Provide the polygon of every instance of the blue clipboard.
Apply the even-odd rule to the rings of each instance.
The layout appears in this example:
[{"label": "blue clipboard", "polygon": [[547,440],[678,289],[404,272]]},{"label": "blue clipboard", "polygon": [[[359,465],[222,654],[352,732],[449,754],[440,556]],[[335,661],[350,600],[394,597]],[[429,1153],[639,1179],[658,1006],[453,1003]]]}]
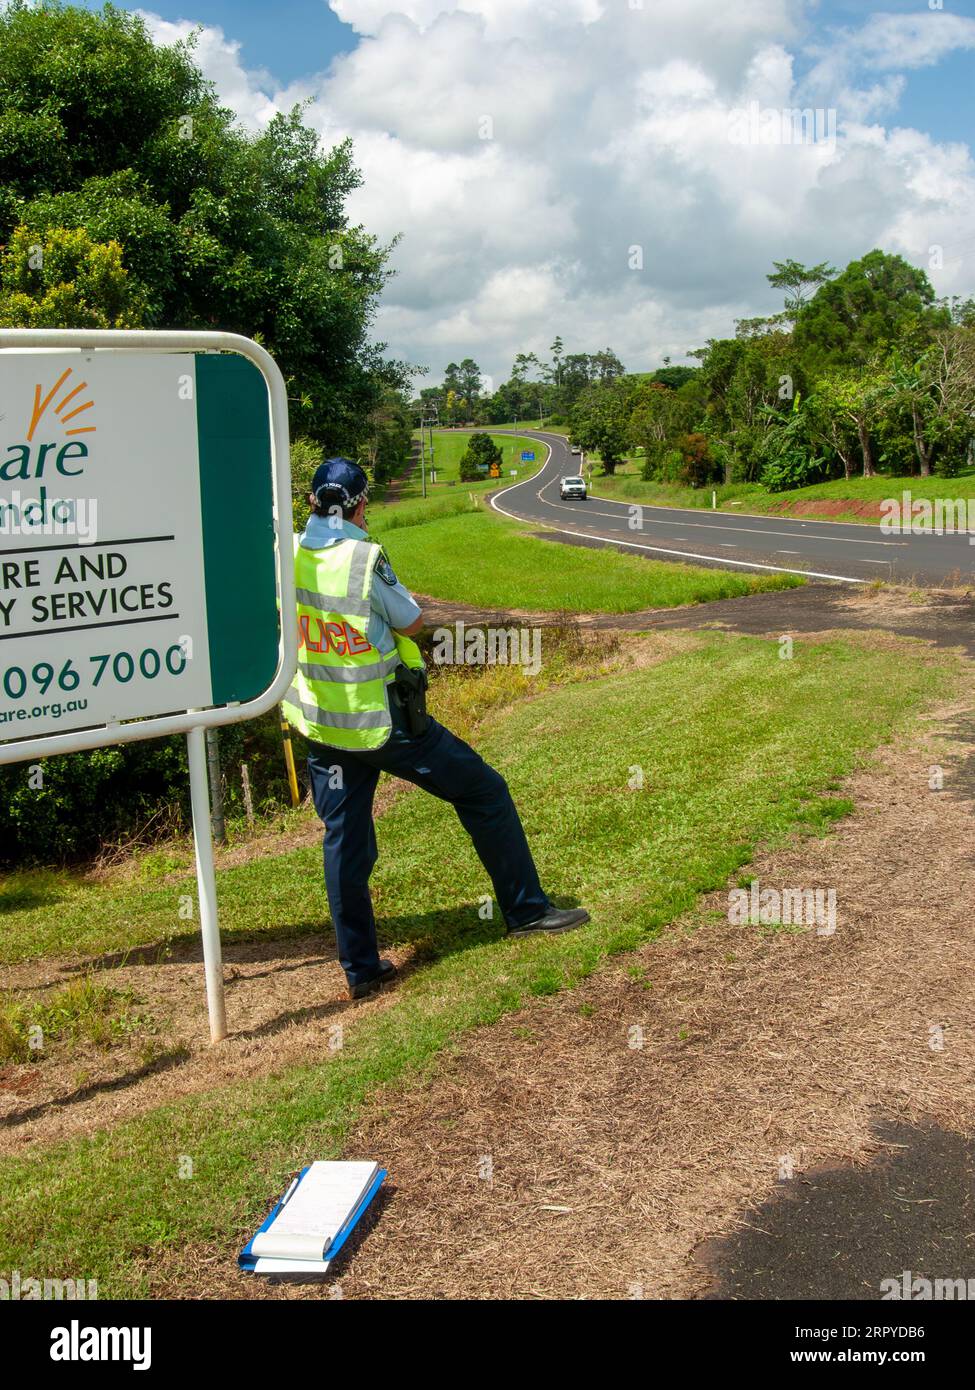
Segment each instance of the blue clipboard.
[{"label": "blue clipboard", "polygon": [[[388,1170],[380,1169],[345,1222],[321,1256],[322,1262],[331,1262],[341,1250],[388,1175]],[[239,1267],[246,1272],[253,1272],[259,1257],[252,1254],[253,1241],[256,1236],[269,1230],[279,1213],[291,1198],[312,1165],[306,1165],[300,1172],[238,1257]]]}]

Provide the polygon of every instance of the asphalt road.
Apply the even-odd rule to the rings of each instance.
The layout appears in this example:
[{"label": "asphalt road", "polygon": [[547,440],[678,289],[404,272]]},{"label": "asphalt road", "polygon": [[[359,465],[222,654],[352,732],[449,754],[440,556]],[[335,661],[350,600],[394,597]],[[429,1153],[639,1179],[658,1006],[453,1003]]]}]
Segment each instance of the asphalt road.
[{"label": "asphalt road", "polygon": [[[883,534],[878,526],[641,505],[639,529],[631,523],[635,505],[591,496],[587,501],[559,499],[559,479],[579,472],[580,457],[572,455],[562,435],[521,429],[518,433],[550,446],[551,456],[534,477],[495,493],[491,501],[496,510],[526,521],[536,521],[583,540],[604,541],[653,558],[752,571],[772,570],[852,583],[869,582],[878,578],[927,586],[975,582],[975,549],[967,534]],[[950,482],[946,482],[946,496],[950,496]]]},{"label": "asphalt road", "polygon": [[885,1122],[879,1136],[894,1149],[868,1165],[815,1170],[780,1185],[770,1200],[747,1214],[748,1219],[729,1236],[709,1242],[697,1252],[715,1276],[715,1285],[705,1300],[878,1300],[891,1292],[890,1280],[916,1298],[924,1290],[911,1279],[975,1278],[971,1238],[974,1210],[975,1140],[934,1126],[925,1128]]}]

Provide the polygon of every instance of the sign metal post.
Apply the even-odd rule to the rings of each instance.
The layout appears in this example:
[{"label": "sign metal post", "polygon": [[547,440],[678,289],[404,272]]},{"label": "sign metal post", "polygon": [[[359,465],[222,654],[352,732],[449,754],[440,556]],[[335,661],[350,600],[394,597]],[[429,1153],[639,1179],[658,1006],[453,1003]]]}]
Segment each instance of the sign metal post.
[{"label": "sign metal post", "polygon": [[216,887],[205,740],[205,730],[198,725],[187,732],[187,743],[194,843],[206,990],[211,1040],[214,1044],[225,1039],[227,1035],[221,944],[217,910]]}]

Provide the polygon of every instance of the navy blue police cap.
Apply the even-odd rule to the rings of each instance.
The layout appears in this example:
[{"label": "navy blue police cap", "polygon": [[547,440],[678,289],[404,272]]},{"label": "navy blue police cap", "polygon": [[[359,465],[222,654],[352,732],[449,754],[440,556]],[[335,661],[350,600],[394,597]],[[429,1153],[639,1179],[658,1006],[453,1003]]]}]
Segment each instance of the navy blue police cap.
[{"label": "navy blue police cap", "polygon": [[352,460],[342,457],[335,457],[324,460],[316,470],[312,481],[311,490],[320,504],[324,493],[340,498],[343,507],[351,509],[355,507],[368,491],[368,479],[363,469]]}]

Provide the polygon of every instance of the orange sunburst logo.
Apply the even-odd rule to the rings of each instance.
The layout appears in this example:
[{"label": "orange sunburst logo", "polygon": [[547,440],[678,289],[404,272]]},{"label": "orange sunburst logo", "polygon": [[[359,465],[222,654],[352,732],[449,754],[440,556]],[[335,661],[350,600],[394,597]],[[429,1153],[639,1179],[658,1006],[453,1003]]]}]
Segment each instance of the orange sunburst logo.
[{"label": "orange sunburst logo", "polygon": [[[57,395],[64,389],[65,393],[53,407],[53,413],[63,427],[95,406],[92,399],[75,402],[87,388],[87,382],[81,381],[72,387],[69,380],[74,372],[69,366],[62,374],[48,392],[43,396],[41,384],[35,385],[34,403],[26,441],[32,442],[35,430]],[[83,423],[64,430],[68,437],[96,431],[96,425]]]}]

